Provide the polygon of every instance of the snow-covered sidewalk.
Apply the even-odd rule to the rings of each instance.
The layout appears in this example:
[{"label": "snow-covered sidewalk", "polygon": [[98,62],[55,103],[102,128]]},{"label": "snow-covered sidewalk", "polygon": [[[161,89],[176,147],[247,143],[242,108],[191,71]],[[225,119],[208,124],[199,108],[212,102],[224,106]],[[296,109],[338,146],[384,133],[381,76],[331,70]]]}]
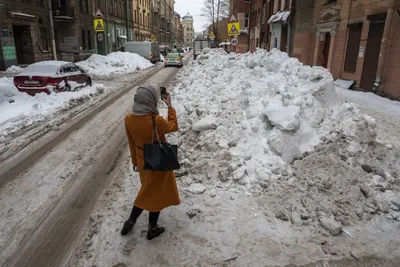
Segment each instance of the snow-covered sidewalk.
[{"label": "snow-covered sidewalk", "polygon": [[[49,95],[43,93],[38,94],[33,97],[24,93],[20,93],[13,84],[13,78],[9,77],[0,78],[0,144],[7,137],[21,131],[21,129],[28,128],[46,121],[79,105],[85,105],[89,106],[118,90],[125,87],[134,80],[149,73],[154,65],[147,60],[136,54],[125,52],[115,52],[105,56],[97,55],[93,55],[85,61],[76,63],[87,71],[93,77],[101,78],[108,81],[96,82],[95,80],[92,87],[85,87],[73,92],[53,93]],[[22,70],[14,65],[8,72],[17,72]]]},{"label": "snow-covered sidewalk", "polygon": [[44,121],[49,118],[54,116],[59,112],[63,110],[67,110],[75,106],[83,103],[96,97],[104,92],[105,88],[102,84],[95,84],[91,87],[86,87],[74,92],[64,92],[55,94],[55,93],[49,95],[42,93],[43,94],[38,94],[33,97],[27,94],[19,92],[15,86],[13,85],[12,78],[0,78],[0,142],[2,141],[2,137],[6,136],[23,128],[31,126],[32,124]]}]

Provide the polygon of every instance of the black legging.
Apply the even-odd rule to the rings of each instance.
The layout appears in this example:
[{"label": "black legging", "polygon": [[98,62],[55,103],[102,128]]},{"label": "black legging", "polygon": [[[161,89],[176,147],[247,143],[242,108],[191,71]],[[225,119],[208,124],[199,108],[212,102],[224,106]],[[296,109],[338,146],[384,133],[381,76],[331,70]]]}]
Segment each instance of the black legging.
[{"label": "black legging", "polygon": [[[152,228],[153,227],[157,226],[158,219],[160,214],[160,212],[149,212],[149,224]],[[144,210],[135,206],[133,206],[131,213],[130,218],[133,222],[137,222],[136,221],[143,211]]]}]

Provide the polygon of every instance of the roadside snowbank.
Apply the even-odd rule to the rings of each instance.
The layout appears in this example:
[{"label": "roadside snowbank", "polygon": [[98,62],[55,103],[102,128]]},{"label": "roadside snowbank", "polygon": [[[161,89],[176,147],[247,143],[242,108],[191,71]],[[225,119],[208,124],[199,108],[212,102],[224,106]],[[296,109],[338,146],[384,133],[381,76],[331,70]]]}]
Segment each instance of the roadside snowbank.
[{"label": "roadside snowbank", "polygon": [[23,71],[23,68],[22,68],[18,66],[14,65],[10,67],[4,72],[9,73],[19,73]]},{"label": "roadside snowbank", "polygon": [[[265,196],[267,203],[271,203],[268,209],[272,216],[284,220],[290,220],[294,224],[308,224],[319,225],[334,236],[341,233],[342,227],[354,223],[358,220],[370,219],[374,214],[387,214],[390,220],[400,220],[400,201],[395,197],[400,191],[400,178],[397,170],[400,166],[400,151],[376,142],[376,123],[372,117],[362,114],[356,104],[342,102],[335,91],[331,74],[325,68],[305,66],[297,60],[277,50],[270,51],[260,50],[253,54],[229,55],[220,50],[207,50],[180,73],[173,95],[180,123],[180,133],[174,137],[178,140],[182,169],[177,172],[187,191],[197,194],[210,190],[210,197],[216,188],[224,188],[232,192],[254,193],[268,191]],[[192,188],[202,188],[201,192]]]},{"label": "roadside snowbank", "polygon": [[125,52],[113,52],[106,56],[95,54],[88,58],[87,60],[76,63],[91,75],[98,77],[106,77],[114,75],[119,75],[124,74],[133,73],[140,70],[148,68],[154,66],[151,62],[135,53]]},{"label": "roadside snowbank", "polygon": [[236,55],[217,50],[208,51],[202,55],[187,68],[182,71],[180,82],[173,91],[180,117],[182,133],[180,138],[182,161],[189,181],[208,183],[202,178],[205,173],[212,184],[218,182],[211,178],[217,176],[223,184],[241,184],[254,191],[267,186],[273,180],[292,176],[291,163],[307,151],[311,151],[318,145],[338,134],[344,134],[349,141],[349,149],[354,153],[361,150],[369,142],[374,140],[375,136],[373,119],[360,113],[355,105],[337,105],[331,74],[325,68],[305,66],[296,59],[289,58],[287,54],[274,50],[270,52],[259,50],[253,54]]},{"label": "roadside snowbank", "polygon": [[12,78],[11,78],[4,77],[0,78],[0,104],[3,102],[7,102],[12,101],[12,97],[19,93],[19,92],[15,86],[14,86]]},{"label": "roadside snowbank", "polygon": [[25,127],[28,127],[34,123],[39,122],[56,115],[59,111],[70,108],[88,100],[104,92],[104,86],[101,84],[96,84],[91,87],[86,87],[74,92],[70,92],[56,93],[48,95],[44,93],[38,94],[33,97],[27,94],[19,92],[13,84],[12,78],[0,78],[0,143],[3,136],[6,136]]}]

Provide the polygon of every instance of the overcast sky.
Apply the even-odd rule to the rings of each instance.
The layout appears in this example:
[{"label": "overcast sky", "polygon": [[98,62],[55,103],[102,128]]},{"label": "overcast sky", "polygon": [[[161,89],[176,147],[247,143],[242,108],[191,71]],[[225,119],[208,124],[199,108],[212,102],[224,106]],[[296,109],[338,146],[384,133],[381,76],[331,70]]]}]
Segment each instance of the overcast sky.
[{"label": "overcast sky", "polygon": [[201,12],[201,8],[203,7],[203,0],[175,0],[175,11],[179,13],[182,17],[187,14],[188,11],[193,16],[194,20],[194,27],[196,32],[202,31],[203,27],[203,26],[207,24],[207,22],[206,18],[200,16]]}]

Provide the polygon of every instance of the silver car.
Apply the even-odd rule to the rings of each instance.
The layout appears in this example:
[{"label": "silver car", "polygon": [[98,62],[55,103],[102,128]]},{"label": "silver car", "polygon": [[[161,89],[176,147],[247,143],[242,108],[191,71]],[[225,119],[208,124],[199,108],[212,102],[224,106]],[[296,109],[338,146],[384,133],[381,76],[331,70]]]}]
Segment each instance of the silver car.
[{"label": "silver car", "polygon": [[175,66],[181,68],[183,65],[183,59],[180,53],[178,52],[172,52],[168,53],[164,60],[164,63],[165,67],[171,66]]}]

